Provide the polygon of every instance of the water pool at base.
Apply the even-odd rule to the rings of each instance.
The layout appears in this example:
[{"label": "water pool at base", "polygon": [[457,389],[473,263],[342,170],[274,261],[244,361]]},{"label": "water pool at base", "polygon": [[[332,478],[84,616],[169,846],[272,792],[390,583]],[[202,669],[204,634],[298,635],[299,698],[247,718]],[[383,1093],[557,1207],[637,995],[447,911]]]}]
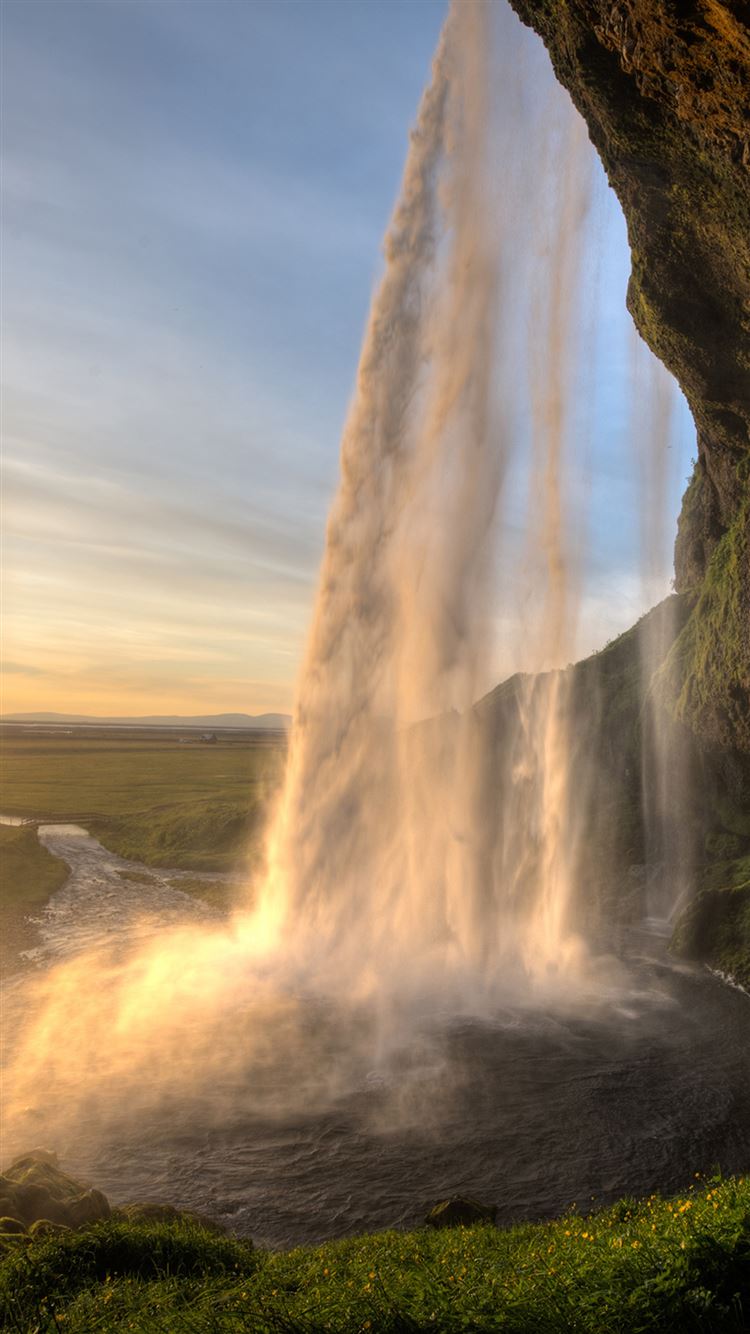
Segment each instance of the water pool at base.
[{"label": "water pool at base", "polygon": [[[564,1013],[509,1005],[483,1023],[435,1015],[418,1042],[397,1051],[376,1071],[350,1060],[347,1029],[328,1023],[324,1042],[316,1015],[310,1012],[310,1054],[347,1074],[328,1107],[294,1115],[257,1113],[255,1089],[227,1086],[218,1121],[214,1088],[209,1106],[199,1096],[129,1119],[127,1105],[110,1135],[85,1114],[50,1142],[44,1092],[5,1147],[5,1156],[34,1147],[55,1148],[64,1168],[103,1189],[113,1202],[156,1200],[204,1211],[263,1245],[282,1246],[421,1222],[428,1205],[451,1193],[468,1193],[497,1204],[499,1222],[551,1217],[575,1202],[582,1211],[622,1196],[683,1190],[698,1171],[744,1172],[750,1168],[750,999],[700,969],[673,965],[657,933],[632,934],[626,950],[631,984],[626,1002],[605,1002],[596,1010]],[[116,857],[79,831],[49,826],[40,833],[47,846],[68,861],[73,873],[42,919],[38,969],[105,934],[127,934],[148,908],[152,931],[184,918],[210,916],[204,905],[162,885],[156,872],[150,884],[127,880],[127,871],[144,871]],[[6,982],[6,1025],[24,994],[24,974]],[[285,1090],[294,1086],[298,1072],[287,1066],[276,1073]]]}]

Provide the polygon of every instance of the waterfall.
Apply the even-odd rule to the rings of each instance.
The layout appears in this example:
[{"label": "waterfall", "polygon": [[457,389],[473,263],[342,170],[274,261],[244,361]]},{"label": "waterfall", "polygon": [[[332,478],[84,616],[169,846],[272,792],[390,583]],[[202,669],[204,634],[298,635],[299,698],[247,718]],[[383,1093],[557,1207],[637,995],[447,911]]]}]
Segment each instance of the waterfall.
[{"label": "waterfall", "polygon": [[[400,197],[385,240],[385,271],[369,315],[352,404],[341,447],[341,480],[330,518],[314,616],[299,685],[286,783],[269,842],[269,866],[257,920],[264,939],[277,938],[310,980],[356,993],[457,982],[474,993],[487,991],[519,955],[529,978],[560,971],[580,956],[566,920],[578,840],[567,788],[568,727],[565,677],[556,671],[523,684],[510,789],[524,791],[512,837],[488,866],[486,820],[499,821],[478,798],[482,740],[472,708],[489,673],[496,527],[516,421],[526,413],[533,459],[528,523],[529,559],[542,552],[534,589],[539,607],[526,631],[534,641],[535,666],[557,666],[574,655],[576,580],[564,486],[580,276],[582,225],[590,183],[590,157],[581,123],[569,103],[557,98],[563,123],[526,138],[519,157],[518,115],[525,36],[512,18],[479,0],[451,9],[412,136]],[[521,368],[525,403],[508,377],[498,393],[497,363],[515,358],[518,336],[528,339]],[[513,271],[524,249],[538,264],[524,293]]]},{"label": "waterfall", "polygon": [[[269,830],[265,870],[247,905],[228,925],[176,928],[72,960],[28,983],[12,1069],[12,1107],[20,1118],[45,1086],[68,1117],[84,1110],[89,1124],[200,1097],[207,1121],[239,1106],[276,1111],[330,1104],[374,1050],[365,1012],[406,1043],[424,1013],[488,1015],[506,1000],[585,996],[591,969],[574,902],[589,859],[590,817],[597,804],[596,701],[592,696],[589,728],[579,735],[573,688],[586,531],[585,406],[596,367],[590,349],[588,215],[593,153],[568,97],[555,83],[543,50],[505,5],[453,0],[410,142],[402,187],[385,240],[385,269],[369,314],[341,451],[340,481],[330,515],[312,623],[300,673],[285,782]],[[666,763],[656,731],[656,804],[667,805]],[[343,1027],[330,1062],[328,1016],[335,1010]],[[503,663],[512,665],[513,677],[488,695]]]}]

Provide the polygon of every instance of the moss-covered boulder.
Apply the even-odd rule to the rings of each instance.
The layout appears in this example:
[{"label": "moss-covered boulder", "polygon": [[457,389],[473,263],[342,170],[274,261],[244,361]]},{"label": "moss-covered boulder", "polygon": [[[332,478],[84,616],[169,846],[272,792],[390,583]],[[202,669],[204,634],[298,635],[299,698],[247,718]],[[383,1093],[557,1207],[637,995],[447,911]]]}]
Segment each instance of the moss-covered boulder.
[{"label": "moss-covered boulder", "polygon": [[40,1220],[70,1228],[79,1228],[108,1218],[111,1212],[109,1202],[103,1193],[78,1182],[60,1169],[56,1155],[46,1150],[35,1150],[15,1159],[0,1178],[0,1213],[21,1221],[27,1229]]},{"label": "moss-covered boulder", "polygon": [[147,1226],[171,1224],[218,1235],[225,1235],[224,1226],[205,1215],[161,1202],[135,1202],[112,1209],[104,1193],[74,1179],[60,1168],[57,1155],[48,1150],[37,1149],[16,1158],[0,1178],[0,1226],[0,1237],[34,1239],[48,1238],[57,1233],[84,1229],[104,1220]]}]

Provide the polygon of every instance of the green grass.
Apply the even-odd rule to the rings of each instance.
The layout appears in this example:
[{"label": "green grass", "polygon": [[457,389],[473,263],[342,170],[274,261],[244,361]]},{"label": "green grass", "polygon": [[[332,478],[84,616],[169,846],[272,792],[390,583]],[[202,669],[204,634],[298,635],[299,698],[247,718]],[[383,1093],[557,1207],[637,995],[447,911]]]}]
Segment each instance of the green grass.
[{"label": "green grass", "polygon": [[201,900],[221,913],[226,914],[235,907],[247,904],[247,880],[216,880],[185,877],[177,877],[168,881],[170,887]]},{"label": "green grass", "polygon": [[212,745],[180,745],[176,741],[112,738],[46,737],[42,738],[14,735],[3,740],[3,789],[0,806],[3,813],[42,819],[80,823],[109,848],[123,857],[156,866],[202,871],[239,869],[253,860],[269,797],[278,783],[283,763],[283,748],[264,740]]},{"label": "green grass", "polygon": [[750,854],[730,861],[718,862],[704,869],[701,888],[679,917],[670,947],[673,952],[683,957],[702,959],[746,988],[750,988]]},{"label": "green grass", "polygon": [[[750,721],[747,708],[747,697],[750,690],[750,661],[748,657],[748,619],[750,615],[747,580],[750,569],[750,497],[741,504],[731,527],[725,532],[713,551],[693,612],[671,651],[662,670],[668,696],[676,701],[674,707],[675,716],[713,744],[726,749],[750,750]],[[742,477],[747,487],[748,483],[746,468]]]},{"label": "green grass", "polygon": [[30,911],[40,908],[67,878],[68,869],[64,862],[51,854],[39,843],[35,826],[0,826],[0,863],[2,871],[3,889],[1,902],[2,909]]},{"label": "green grass", "polygon": [[109,1223],[39,1241],[9,1240],[8,1258],[0,1265],[0,1310],[7,1330],[88,1334],[101,1330],[176,1331],[260,1331],[306,1334],[327,1330],[348,1334],[368,1330],[385,1334],[503,1331],[509,1334],[631,1334],[638,1332],[739,1334],[750,1326],[750,1181],[714,1179],[673,1200],[626,1201],[587,1217],[574,1213],[554,1222],[498,1230],[489,1226],[441,1231],[390,1232],[281,1253],[264,1253],[189,1225]]},{"label": "green grass", "polygon": [[[39,821],[79,823],[112,851],[129,860],[152,866],[201,873],[247,872],[259,863],[269,800],[280,782],[285,754],[284,744],[266,737],[237,739],[209,746],[153,738],[37,736],[8,732],[2,739],[2,787],[0,812]],[[17,967],[19,955],[37,942],[27,915],[38,913],[67,877],[68,867],[39,844],[34,827],[0,826],[0,958],[5,969]],[[231,908],[237,894],[235,883],[195,877],[172,880],[173,887],[202,899],[221,912]]]},{"label": "green grass", "polygon": [[38,913],[55,891],[61,887],[68,875],[67,865],[47,851],[38,841],[35,826],[0,826],[0,876],[2,883],[0,898],[0,949],[3,959],[14,957],[34,944],[34,931],[26,920],[27,915]]}]

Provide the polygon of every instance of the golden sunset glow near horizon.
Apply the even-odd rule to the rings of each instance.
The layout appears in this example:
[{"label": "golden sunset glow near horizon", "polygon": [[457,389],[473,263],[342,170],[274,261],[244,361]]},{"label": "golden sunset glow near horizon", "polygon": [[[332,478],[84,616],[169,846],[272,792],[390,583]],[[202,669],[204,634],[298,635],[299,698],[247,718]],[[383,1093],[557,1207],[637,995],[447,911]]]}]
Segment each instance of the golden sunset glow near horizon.
[{"label": "golden sunset glow near horizon", "polygon": [[[311,4],[157,5],[9,4],[4,15],[3,328],[3,714],[42,711],[110,715],[290,712],[338,466],[338,450],[371,291],[380,268],[380,240],[396,194],[411,124],[446,7],[442,0],[398,5],[328,3],[330,21],[321,25]],[[606,429],[595,443],[590,577],[583,596],[581,648],[592,649],[632,623],[647,601],[636,566],[637,496],[627,452],[610,435],[627,428],[624,403],[604,389],[596,411]],[[603,275],[603,358],[612,363],[628,357],[624,296],[629,260],[622,219],[609,198],[614,246]],[[675,515],[694,445],[686,412],[678,427],[671,504]],[[520,665],[504,651],[503,610],[499,606],[495,679]],[[669,591],[670,560],[667,552],[651,601]]]}]

